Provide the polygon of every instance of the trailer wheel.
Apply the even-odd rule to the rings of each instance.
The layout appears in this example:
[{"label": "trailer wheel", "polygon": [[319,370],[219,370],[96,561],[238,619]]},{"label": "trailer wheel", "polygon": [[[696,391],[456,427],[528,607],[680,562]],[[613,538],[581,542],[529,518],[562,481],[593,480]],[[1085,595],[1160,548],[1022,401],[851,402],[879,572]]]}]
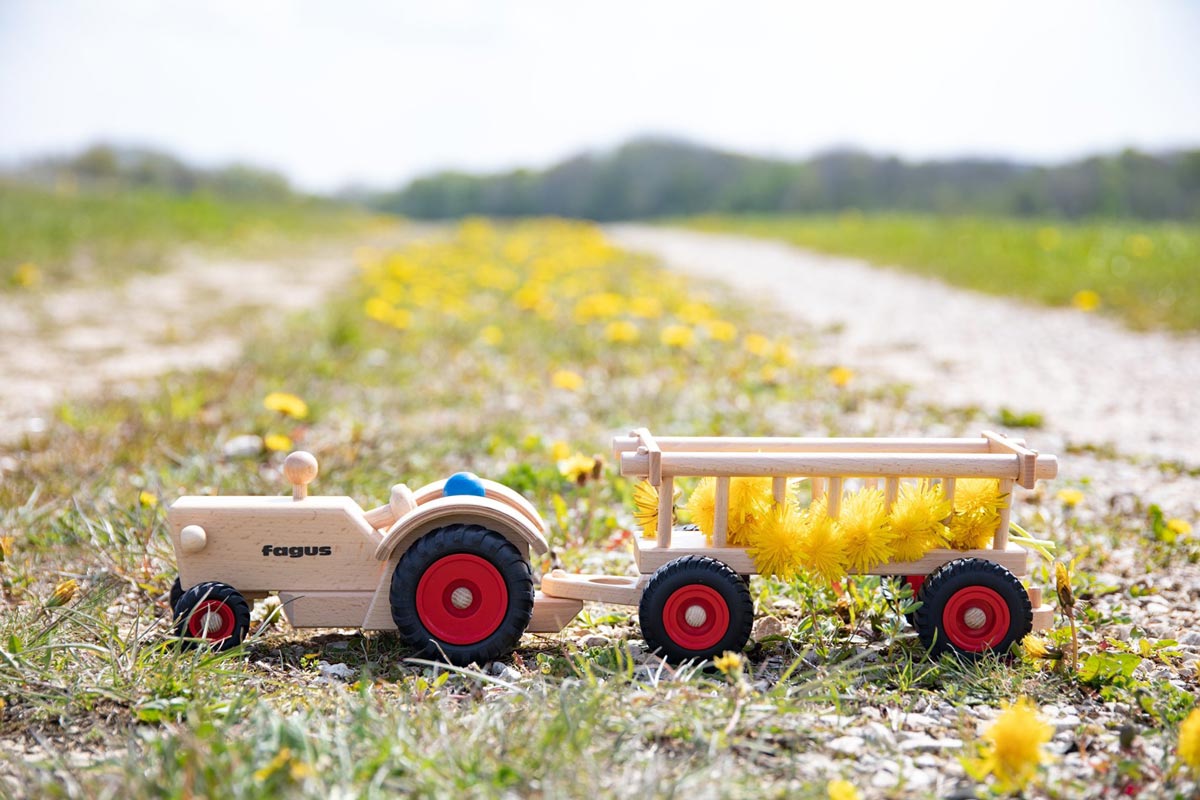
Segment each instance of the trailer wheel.
[{"label": "trailer wheel", "polygon": [[948,652],[973,659],[988,651],[1004,655],[1032,629],[1032,609],[1028,593],[1017,578],[1003,566],[984,559],[966,558],[947,562],[926,578],[919,593],[922,604],[916,611],[916,627],[921,640],[933,656]]},{"label": "trailer wheel", "polygon": [[530,565],[515,546],[498,533],[476,525],[450,525],[425,534],[403,554],[393,573],[389,597],[392,616],[402,639],[426,657],[442,658],[458,666],[492,661],[514,649],[532,616],[534,592]]},{"label": "trailer wheel", "polygon": [[185,646],[191,646],[200,641],[208,641],[216,651],[224,651],[239,645],[246,637],[250,623],[250,607],[244,597],[231,586],[217,582],[203,582],[183,592],[174,606],[175,633],[184,640]]},{"label": "trailer wheel", "polygon": [[182,597],[183,591],[180,578],[176,577],[170,588],[168,598],[170,606],[173,610],[181,597]]},{"label": "trailer wheel", "polygon": [[647,585],[639,605],[639,617],[643,635],[649,649],[674,662],[708,659],[727,651],[740,651],[748,640],[753,622],[753,603],[746,584],[738,573],[719,561],[702,556],[688,556],[671,561],[656,570]]}]

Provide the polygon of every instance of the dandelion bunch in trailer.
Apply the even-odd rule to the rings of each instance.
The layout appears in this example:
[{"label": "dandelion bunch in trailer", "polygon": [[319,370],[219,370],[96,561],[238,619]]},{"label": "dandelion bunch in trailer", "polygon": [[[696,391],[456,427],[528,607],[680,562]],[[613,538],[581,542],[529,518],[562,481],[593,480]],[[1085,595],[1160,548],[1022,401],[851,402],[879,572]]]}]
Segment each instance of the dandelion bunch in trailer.
[{"label": "dandelion bunch in trailer", "polygon": [[1000,513],[1007,505],[1007,495],[1000,493],[999,481],[987,479],[963,479],[956,482],[953,505],[954,509],[949,525],[950,546],[956,549],[975,549],[988,547],[1000,523]]},{"label": "dandelion bunch in trailer", "polygon": [[890,511],[889,520],[894,536],[891,543],[891,559],[901,562],[920,560],[932,549],[948,546],[949,531],[943,520],[949,517],[952,509],[940,485],[935,485],[924,479],[914,483],[904,483],[900,485],[897,497]]},{"label": "dandelion bunch in trailer", "polygon": [[[727,543],[732,546],[745,546],[757,515],[773,503],[771,478],[731,478],[729,487]],[[716,478],[703,478],[689,497],[687,508],[692,520],[711,542],[715,525],[716,493]]]}]

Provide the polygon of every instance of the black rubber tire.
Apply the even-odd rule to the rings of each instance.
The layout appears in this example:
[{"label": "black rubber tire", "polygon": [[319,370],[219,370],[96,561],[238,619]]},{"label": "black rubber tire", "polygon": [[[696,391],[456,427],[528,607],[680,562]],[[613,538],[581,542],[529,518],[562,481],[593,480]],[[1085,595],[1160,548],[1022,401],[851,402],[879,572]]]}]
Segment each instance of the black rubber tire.
[{"label": "black rubber tire", "polygon": [[[702,556],[688,556],[663,564],[651,577],[639,602],[639,621],[648,649],[675,663],[691,660],[707,660],[727,651],[740,652],[747,643],[752,629],[754,614],[753,602],[746,584],[738,573],[722,562]],[[729,620],[724,634],[712,645],[701,648],[691,648],[673,638],[669,630],[671,626],[664,617],[668,602],[677,591],[695,586],[706,587],[716,592],[728,612]]]},{"label": "black rubber tire", "polygon": [[[966,659],[977,659],[989,652],[1004,656],[1008,655],[1012,645],[1022,640],[1032,629],[1032,606],[1027,592],[1018,579],[1005,567],[985,559],[965,558],[947,562],[929,575],[924,582],[918,596],[922,603],[915,613],[915,625],[921,641],[934,657],[949,652]],[[986,646],[967,648],[956,642],[953,633],[946,632],[948,621],[952,630],[960,626],[946,616],[947,605],[957,593],[981,587],[995,593],[1007,608],[1009,623],[998,640]]]},{"label": "black rubber tire", "polygon": [[[533,579],[529,563],[519,550],[502,535],[481,526],[458,524],[437,529],[421,537],[401,557],[393,573],[389,597],[392,616],[402,640],[425,657],[445,660],[461,667],[475,662],[481,665],[501,657],[515,648],[531,619],[534,599]],[[438,638],[427,628],[418,611],[417,590],[422,576],[439,560],[456,554],[468,554],[482,558],[498,571],[508,593],[507,607],[498,625],[481,640],[466,644],[454,644]]]},{"label": "black rubber tire", "polygon": [[226,584],[217,582],[203,582],[183,592],[173,607],[174,613],[174,630],[176,635],[182,639],[185,647],[194,647],[201,642],[189,632],[188,625],[190,618],[199,605],[209,600],[220,602],[232,613],[232,630],[227,637],[208,643],[215,651],[226,651],[241,644],[248,633],[250,624],[250,606],[244,597],[232,587]]},{"label": "black rubber tire", "polygon": [[183,594],[183,589],[181,583],[180,578],[176,577],[170,589],[168,598],[170,606],[173,610]]}]

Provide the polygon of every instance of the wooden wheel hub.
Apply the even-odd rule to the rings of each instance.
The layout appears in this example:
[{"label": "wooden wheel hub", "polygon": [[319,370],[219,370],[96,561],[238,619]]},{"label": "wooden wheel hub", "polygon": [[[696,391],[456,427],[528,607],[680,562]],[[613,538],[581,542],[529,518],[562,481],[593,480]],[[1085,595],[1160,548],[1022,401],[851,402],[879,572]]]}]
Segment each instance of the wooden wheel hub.
[{"label": "wooden wheel hub", "polygon": [[701,605],[695,604],[688,607],[685,612],[684,617],[686,624],[693,628],[700,628],[704,626],[708,619],[708,615],[705,609]]}]

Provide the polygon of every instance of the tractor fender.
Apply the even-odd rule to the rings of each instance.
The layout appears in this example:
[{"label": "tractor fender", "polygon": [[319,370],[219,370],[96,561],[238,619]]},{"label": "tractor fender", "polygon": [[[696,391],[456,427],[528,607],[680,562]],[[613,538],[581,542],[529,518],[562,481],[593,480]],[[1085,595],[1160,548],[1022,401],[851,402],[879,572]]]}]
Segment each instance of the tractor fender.
[{"label": "tractor fender", "polygon": [[525,515],[508,503],[486,496],[453,495],[427,500],[394,524],[375,550],[375,558],[384,561],[403,552],[420,537],[435,529],[454,524],[479,525],[499,533],[525,553],[544,554],[549,548],[542,531]]},{"label": "tractor fender", "polygon": [[[544,535],[548,529],[546,524],[534,506],[520,493],[501,483],[480,477],[479,482],[483,485],[487,498],[498,501],[511,507],[527,519]],[[419,506],[444,496],[445,479],[422,486],[413,492],[413,500]]]}]

